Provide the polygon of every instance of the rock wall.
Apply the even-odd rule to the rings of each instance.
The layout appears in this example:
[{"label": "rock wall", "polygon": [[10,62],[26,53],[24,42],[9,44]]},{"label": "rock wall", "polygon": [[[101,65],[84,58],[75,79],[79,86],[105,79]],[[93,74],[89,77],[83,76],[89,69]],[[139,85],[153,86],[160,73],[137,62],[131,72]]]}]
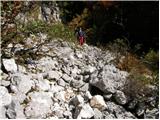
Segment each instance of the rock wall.
[{"label": "rock wall", "polygon": [[56,2],[42,2],[44,1],[40,2],[35,2],[30,1],[28,2],[24,2],[24,5],[21,12],[17,15],[15,19],[21,23],[22,24],[27,23],[29,21],[34,21],[41,20],[49,23],[56,22],[61,22],[60,15],[60,11],[58,6]]},{"label": "rock wall", "polygon": [[[6,50],[10,53],[7,54],[13,54],[13,58],[3,58],[1,63],[3,63],[1,72],[2,78],[0,81],[0,118],[9,118],[13,119],[20,118],[36,119],[45,118],[51,119],[58,118],[63,118],[74,119],[84,118],[91,119],[89,118],[104,119],[112,119],[116,118],[127,119],[137,118],[139,116],[145,116],[142,118],[158,118],[159,110],[155,108],[151,110],[149,109],[146,110],[145,105],[142,104],[138,107],[138,103],[132,106],[132,108],[138,108],[136,113],[131,110],[129,110],[124,107],[130,103],[125,95],[122,90],[129,74],[125,71],[121,71],[114,66],[111,61],[115,59],[114,54],[109,51],[103,51],[97,47],[89,46],[85,44],[81,46],[58,39],[47,42],[39,47],[39,44],[47,39],[46,35],[41,34],[41,38],[45,39],[38,42],[34,42],[33,49],[25,48],[22,44],[17,44],[14,49],[10,44]],[[17,61],[21,58],[16,56],[17,53],[26,52],[23,50],[30,50],[35,54],[44,54],[40,59],[34,60],[28,57],[25,61],[25,64],[21,65]],[[27,40],[25,44],[30,44],[27,42]]]}]

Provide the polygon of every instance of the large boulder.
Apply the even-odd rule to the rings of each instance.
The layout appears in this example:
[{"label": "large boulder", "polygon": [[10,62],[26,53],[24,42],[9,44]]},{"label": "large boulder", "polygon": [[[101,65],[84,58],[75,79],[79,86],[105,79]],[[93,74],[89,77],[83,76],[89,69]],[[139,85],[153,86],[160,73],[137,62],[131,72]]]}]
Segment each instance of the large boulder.
[{"label": "large boulder", "polygon": [[53,95],[51,92],[31,92],[33,93],[29,93],[27,101],[30,102],[27,105],[26,109],[25,107],[25,114],[27,118],[45,118],[47,114],[51,113],[51,109],[50,109],[53,103],[52,99]]},{"label": "large boulder", "polygon": [[90,84],[98,88],[104,92],[105,93],[115,93],[117,89],[121,89],[124,85],[126,80],[126,78],[128,75],[128,73],[123,71],[121,71],[114,67],[116,66],[113,65],[105,65],[100,71],[95,73],[94,75],[94,72],[92,76],[91,74],[91,77]]},{"label": "large boulder", "polygon": [[10,72],[15,73],[17,70],[17,66],[14,59],[2,59],[2,62],[4,67],[7,72]]},{"label": "large boulder", "polygon": [[11,88],[14,88],[14,90],[12,89],[13,92],[20,92],[25,94],[26,93],[34,86],[34,82],[32,81],[30,76],[19,73],[17,73],[13,75],[11,79]]},{"label": "large boulder", "polygon": [[109,114],[114,114],[116,118],[121,119],[130,119],[137,118],[130,112],[126,111],[123,107],[112,102],[106,102],[107,108],[107,112],[108,110]]}]

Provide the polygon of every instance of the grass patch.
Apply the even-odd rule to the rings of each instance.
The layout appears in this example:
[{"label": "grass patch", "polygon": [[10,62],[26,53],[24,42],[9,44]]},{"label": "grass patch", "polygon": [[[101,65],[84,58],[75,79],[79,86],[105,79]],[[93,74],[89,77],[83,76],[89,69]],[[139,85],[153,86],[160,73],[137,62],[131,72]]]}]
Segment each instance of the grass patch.
[{"label": "grass patch", "polygon": [[68,41],[73,42],[77,39],[76,38],[74,34],[74,31],[67,26],[62,24],[63,23],[54,23],[56,24],[51,23],[53,24],[49,23],[51,24],[41,21],[33,21],[28,23],[22,28],[22,31],[27,34],[33,34],[40,33],[44,33],[48,35],[48,39],[59,38],[63,39],[64,41]]}]

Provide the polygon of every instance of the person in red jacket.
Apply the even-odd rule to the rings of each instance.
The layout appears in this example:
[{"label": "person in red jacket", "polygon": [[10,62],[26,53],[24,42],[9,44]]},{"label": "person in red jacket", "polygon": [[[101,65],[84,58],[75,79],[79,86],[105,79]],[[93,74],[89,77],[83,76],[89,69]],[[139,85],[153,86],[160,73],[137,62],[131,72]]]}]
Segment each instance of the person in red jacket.
[{"label": "person in red jacket", "polygon": [[81,30],[83,29],[80,27],[81,28],[77,28],[75,31],[77,38],[78,41],[79,39],[79,44],[82,46],[84,44],[85,40],[85,32]]}]

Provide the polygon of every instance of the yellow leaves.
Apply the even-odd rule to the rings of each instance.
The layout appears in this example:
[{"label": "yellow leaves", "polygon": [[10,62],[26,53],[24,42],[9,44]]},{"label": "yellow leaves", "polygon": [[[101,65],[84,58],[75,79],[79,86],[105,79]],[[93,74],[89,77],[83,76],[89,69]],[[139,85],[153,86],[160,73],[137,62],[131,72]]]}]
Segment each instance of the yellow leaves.
[{"label": "yellow leaves", "polygon": [[85,27],[87,23],[86,22],[86,18],[88,18],[90,14],[90,13],[87,8],[85,8],[82,13],[81,15],[77,15],[69,24],[69,26],[73,27],[71,28],[79,27],[83,27],[84,28]]},{"label": "yellow leaves", "polygon": [[118,68],[122,70],[126,70],[130,72],[134,72],[135,71],[140,74],[149,75],[151,75],[151,71],[139,60],[136,56],[130,53],[127,53],[127,55],[121,59],[120,60],[118,64],[117,65]]}]

